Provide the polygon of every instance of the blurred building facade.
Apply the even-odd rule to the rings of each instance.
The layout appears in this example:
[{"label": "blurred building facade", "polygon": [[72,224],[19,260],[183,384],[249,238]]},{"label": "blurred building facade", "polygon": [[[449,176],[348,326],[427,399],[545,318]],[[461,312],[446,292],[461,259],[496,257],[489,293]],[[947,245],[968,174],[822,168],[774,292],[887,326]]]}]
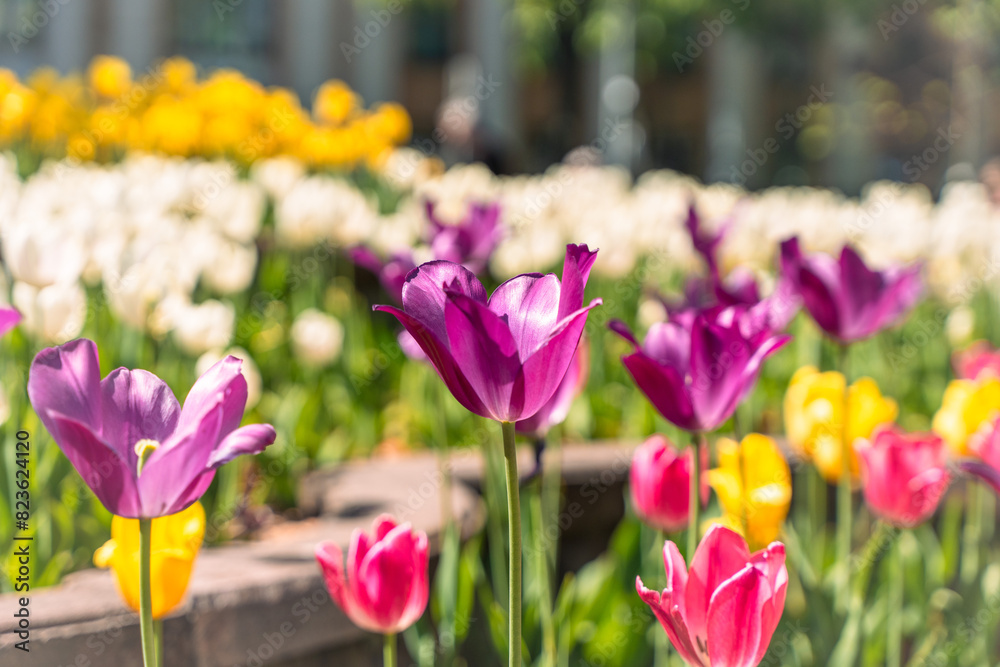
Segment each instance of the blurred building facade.
[{"label": "blurred building facade", "polygon": [[[635,36],[648,31],[648,16],[636,14],[637,2],[612,3],[606,22],[617,27],[617,37],[588,52],[579,48],[568,19],[552,22],[556,46],[541,66],[523,68],[511,18],[512,0],[378,0],[0,0],[0,64],[23,75],[44,64],[65,72],[82,69],[94,54],[122,55],[138,73],[168,55],[185,55],[203,68],[235,67],[264,83],[291,87],[307,104],[320,83],[333,77],[347,81],[367,102],[400,101],[412,114],[417,138],[433,137],[444,116],[457,109],[476,135],[436,149],[451,159],[485,159],[497,169],[539,171],[577,146],[589,146],[592,160],[624,165],[634,171],[667,166],[712,180],[731,181],[754,187],[772,184],[824,184],[855,192],[873,178],[921,181],[936,189],[952,166],[965,165],[973,172],[1000,146],[1000,126],[985,113],[997,96],[984,85],[990,76],[982,52],[989,35],[973,40],[944,41],[928,27],[930,12],[913,15],[901,29],[879,8],[863,19],[834,7],[808,30],[771,24],[765,30],[725,24],[715,33],[716,18],[671,26],[673,44],[653,64]],[[922,159],[943,135],[958,137],[931,161]],[[705,48],[696,45],[712,29]]]}]

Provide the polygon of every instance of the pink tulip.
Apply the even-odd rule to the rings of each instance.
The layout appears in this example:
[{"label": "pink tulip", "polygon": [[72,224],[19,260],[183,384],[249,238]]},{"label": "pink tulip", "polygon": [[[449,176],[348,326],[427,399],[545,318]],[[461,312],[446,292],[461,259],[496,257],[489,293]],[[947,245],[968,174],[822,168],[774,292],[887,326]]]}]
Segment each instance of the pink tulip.
[{"label": "pink tulip", "polygon": [[990,373],[1000,377],[1000,351],[992,347],[988,341],[980,340],[973,343],[966,349],[956,353],[953,357],[953,365],[956,373],[960,378],[974,380],[985,374]]},{"label": "pink tulip", "polygon": [[950,477],[947,467],[947,448],[942,438],[932,433],[917,433],[907,434],[894,427],[877,429],[871,440],[859,440],[855,446],[862,461],[861,473],[865,498],[873,513],[892,524],[901,527],[910,527],[920,524],[933,514],[948,486]]},{"label": "pink tulip", "polygon": [[788,580],[783,543],[775,542],[762,551],[751,554],[744,539],[732,530],[717,524],[711,527],[697,548],[688,571],[676,545],[668,540],[663,548],[668,586],[660,593],[646,589],[640,578],[636,579],[637,592],[649,606],[666,631],[674,647],[687,663],[695,667],[755,667],[763,659],[783,611]]},{"label": "pink tulip", "polygon": [[409,523],[398,525],[392,517],[384,514],[374,521],[373,538],[359,530],[355,530],[352,537],[345,570],[343,553],[337,544],[328,541],[317,545],[315,552],[327,587],[333,600],[355,624],[364,629],[381,634],[394,634],[406,629],[418,620],[426,608],[429,594],[428,565],[428,537],[423,531],[414,531]]},{"label": "pink tulip", "polygon": [[665,436],[656,434],[649,438],[634,452],[630,473],[630,495],[637,513],[644,522],[666,532],[673,532],[686,527],[689,521],[689,496],[693,449],[689,448],[681,455]]}]

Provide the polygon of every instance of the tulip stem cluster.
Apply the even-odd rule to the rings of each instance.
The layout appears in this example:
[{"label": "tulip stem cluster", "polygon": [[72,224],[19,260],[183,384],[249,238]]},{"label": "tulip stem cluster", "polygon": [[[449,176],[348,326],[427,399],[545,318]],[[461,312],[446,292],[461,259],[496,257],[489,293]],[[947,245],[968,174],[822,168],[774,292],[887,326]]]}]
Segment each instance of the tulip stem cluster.
[{"label": "tulip stem cluster", "polygon": [[144,663],[144,667],[158,667],[156,640],[153,624],[150,566],[151,562],[151,539],[152,519],[142,518],[139,520],[140,540],[140,605],[141,639]]},{"label": "tulip stem cluster", "polygon": [[508,607],[509,619],[509,667],[521,667],[521,599],[522,593],[521,540],[521,520],[518,477],[515,442],[515,422],[501,422],[502,429],[506,474],[509,532],[509,603]]}]

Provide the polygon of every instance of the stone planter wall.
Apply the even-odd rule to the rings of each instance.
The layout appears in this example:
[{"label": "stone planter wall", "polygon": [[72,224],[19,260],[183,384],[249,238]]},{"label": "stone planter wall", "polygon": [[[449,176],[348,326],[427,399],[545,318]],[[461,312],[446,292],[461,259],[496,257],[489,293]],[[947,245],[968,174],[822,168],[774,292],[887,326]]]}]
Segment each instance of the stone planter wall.
[{"label": "stone planter wall", "polygon": [[[186,602],[164,622],[165,665],[189,667],[357,667],[381,664],[378,639],[357,629],[329,599],[312,552],[317,541],[336,540],[346,549],[354,529],[368,529],[375,516],[386,511],[428,533],[435,554],[442,529],[440,465],[436,457],[429,453],[397,458],[354,462],[306,475],[300,486],[300,508],[309,519],[279,525],[261,533],[255,540],[204,549],[197,562]],[[19,594],[0,595],[0,667],[141,667],[138,617],[122,603],[108,571],[88,570],[71,575],[60,585],[30,594],[30,654],[14,649],[16,621],[12,616]],[[623,493],[631,447],[612,444],[566,446],[561,452],[566,492],[560,523],[563,530],[562,569],[575,569],[601,552],[624,510]],[[466,538],[479,530],[485,520],[478,491],[483,463],[476,451],[461,451],[454,453],[450,469],[455,480],[451,505]],[[520,470],[527,476],[535,465],[527,449],[519,457]]]}]

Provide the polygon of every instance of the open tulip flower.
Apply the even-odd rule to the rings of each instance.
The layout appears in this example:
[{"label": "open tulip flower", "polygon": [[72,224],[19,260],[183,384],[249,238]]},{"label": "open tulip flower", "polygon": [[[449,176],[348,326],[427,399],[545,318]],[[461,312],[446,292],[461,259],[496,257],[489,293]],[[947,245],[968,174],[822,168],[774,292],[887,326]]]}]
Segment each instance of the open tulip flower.
[{"label": "open tulip flower", "polygon": [[503,236],[504,229],[500,224],[500,207],[498,203],[472,203],[464,220],[458,224],[447,224],[441,221],[435,213],[435,204],[428,200],[425,204],[426,214],[431,226],[430,243],[434,258],[461,264],[475,274],[479,274],[484,271],[491,256]]},{"label": "open tulip flower", "polygon": [[501,422],[516,422],[533,416],[552,398],[573,361],[588,314],[602,300],[596,299],[583,308],[583,292],[596,254],[583,245],[567,245],[562,282],[555,275],[523,274],[501,284],[488,299],[482,284],[467,268],[453,262],[435,261],[421,265],[407,276],[402,295],[403,309],[379,304],[374,309],[394,315],[416,340],[456,399],[470,412]]},{"label": "open tulip flower", "polygon": [[550,428],[561,423],[566,419],[573,402],[582,392],[586,386],[589,376],[589,346],[583,338],[572,361],[562,381],[550,400],[533,416],[525,420],[518,421],[516,425],[516,432],[537,438],[544,438]]},{"label": "open tulip flower", "polygon": [[16,326],[21,321],[22,317],[16,309],[4,307],[0,307],[0,336],[4,335]]},{"label": "open tulip flower", "polygon": [[260,424],[240,427],[247,398],[247,383],[240,371],[241,361],[232,355],[216,363],[192,386],[182,409],[168,386],[154,375],[144,370],[117,369],[101,380],[97,347],[91,340],[79,339],[61,346],[44,349],[35,357],[30,370],[28,393],[33,407],[50,434],[91,489],[110,513],[127,518],[152,518],[176,514],[202,497],[213,479],[217,468],[240,455],[258,453],[275,440],[274,427]]},{"label": "open tulip flower", "polygon": [[[803,366],[793,375],[784,399],[785,431],[790,445],[803,455],[809,458],[827,481],[836,484],[841,473],[845,379],[841,373],[833,371],[821,372],[811,366]],[[852,443],[859,438],[868,438],[878,426],[893,422],[899,410],[894,399],[883,397],[874,379],[861,377],[851,385],[848,394],[848,411],[847,443]],[[849,465],[852,478],[857,479],[860,471],[856,453],[851,449]]]},{"label": "open tulip flower", "polygon": [[944,438],[954,455],[966,457],[969,453],[969,441],[972,436],[1000,413],[1000,378],[986,372],[981,378],[973,380],[960,379],[951,381],[945,391],[942,401],[942,406],[934,416],[932,423],[932,429]]},{"label": "open tulip flower", "polygon": [[789,279],[802,299],[803,304],[817,324],[830,336],[844,344],[865,339],[899,321],[915,304],[922,290],[919,265],[882,271],[871,271],[852,247],[844,245],[839,260],[822,253],[807,256],[802,253],[796,236],[781,243],[781,267],[783,278]]},{"label": "open tulip flower", "polygon": [[426,608],[429,595],[428,554],[428,539],[425,533],[413,530],[409,523],[397,524],[391,516],[383,515],[376,519],[371,536],[357,529],[353,533],[345,567],[344,556],[340,547],[332,542],[325,542],[318,545],[315,552],[332,599],[356,625],[366,630],[387,635],[393,635],[406,629],[418,620]]},{"label": "open tulip flower", "polygon": [[913,527],[928,519],[934,512],[948,487],[950,477],[947,467],[948,453],[944,442],[938,435],[931,433],[905,433],[892,426],[878,429],[870,439],[858,441],[855,446],[863,461],[862,472],[864,495],[868,505],[877,516],[898,527]]},{"label": "open tulip flower", "polygon": [[634,451],[630,472],[629,487],[632,503],[639,517],[646,523],[664,532],[674,532],[686,527],[689,521],[690,489],[694,448],[687,448],[683,453],[679,452],[664,435],[654,434]]},{"label": "open tulip flower", "polygon": [[760,325],[749,310],[739,307],[709,309],[655,324],[648,331],[644,342],[640,345],[625,324],[616,320],[609,325],[611,329],[633,344],[635,352],[622,358],[623,362],[640,389],[663,416],[678,427],[693,432],[709,432],[724,423],[753,388],[764,360],[776,352],[790,340],[790,336],[778,334]]},{"label": "open tulip flower", "polygon": [[790,469],[775,441],[764,435],[754,433],[748,435],[739,443],[728,438],[720,439],[716,444],[719,460],[719,467],[708,472],[708,481],[718,496],[724,513],[721,523],[745,536],[752,548],[765,546],[778,538],[783,523],[789,512],[792,492]]},{"label": "open tulip flower", "polygon": [[[156,620],[164,617],[180,604],[186,592],[195,560],[202,543],[206,521],[204,508],[197,502],[178,513],[153,519],[151,525],[151,551],[152,615]],[[93,555],[96,567],[111,568],[119,591],[129,607],[138,612],[140,608],[139,572],[140,562],[140,541],[139,520],[114,516],[111,526],[111,538]]]},{"label": "open tulip flower", "polygon": [[783,612],[788,581],[784,545],[776,542],[752,555],[740,534],[720,525],[713,525],[698,546],[688,571],[676,545],[668,540],[664,547],[664,559],[667,577],[667,586],[661,593],[647,589],[638,576],[635,589],[649,606],[665,630],[674,647],[686,663],[694,667],[756,667],[763,658]]}]

